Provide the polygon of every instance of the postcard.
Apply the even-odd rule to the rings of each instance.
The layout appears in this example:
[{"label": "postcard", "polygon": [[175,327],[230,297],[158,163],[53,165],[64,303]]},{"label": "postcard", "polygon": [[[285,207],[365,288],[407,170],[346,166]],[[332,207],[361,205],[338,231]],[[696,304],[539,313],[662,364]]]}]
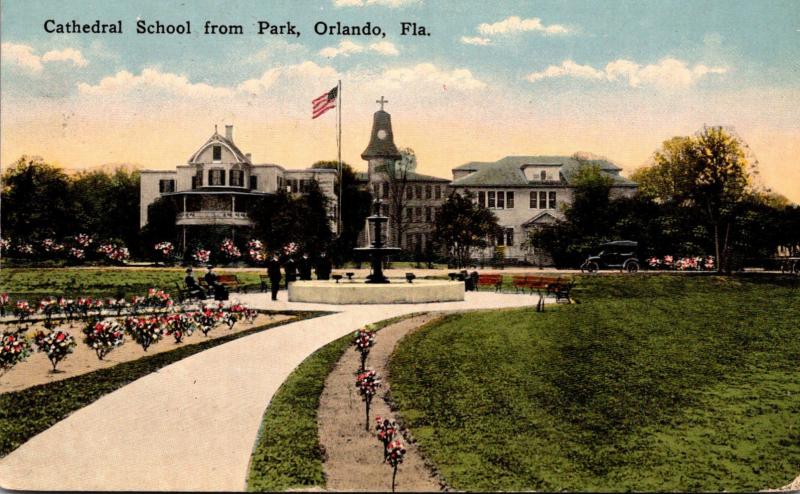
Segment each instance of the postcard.
[{"label": "postcard", "polygon": [[0,10],[0,488],[25,491],[733,491],[800,490],[800,162],[800,10],[795,0],[744,1],[318,0],[71,1],[5,0]]}]

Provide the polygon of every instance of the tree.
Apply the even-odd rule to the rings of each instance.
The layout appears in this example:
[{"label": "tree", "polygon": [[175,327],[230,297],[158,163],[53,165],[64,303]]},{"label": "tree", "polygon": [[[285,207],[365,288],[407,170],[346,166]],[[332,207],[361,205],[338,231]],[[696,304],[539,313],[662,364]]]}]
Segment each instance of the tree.
[{"label": "tree", "polygon": [[140,234],[141,251],[146,254],[152,255],[154,245],[163,241],[177,242],[178,228],[175,223],[177,214],[177,209],[173,199],[169,197],[160,197],[148,206],[147,221]]},{"label": "tree", "polygon": [[73,203],[70,194],[69,179],[61,169],[46,163],[39,157],[23,156],[6,170],[2,178],[2,227],[3,235],[25,239],[37,239],[47,237],[63,237],[74,233],[75,219]]},{"label": "tree", "polygon": [[661,148],[654,153],[651,165],[637,169],[631,176],[631,180],[638,184],[638,193],[661,204],[670,203],[680,204],[686,199],[692,187],[692,175],[691,164],[695,158],[696,150],[692,137],[678,136],[663,142]]},{"label": "tree", "polygon": [[[364,226],[366,218],[370,215],[372,199],[371,194],[359,186],[355,170],[349,164],[342,162],[342,208],[341,215],[342,229],[332,246],[332,258],[338,264],[351,258],[353,250],[357,245],[359,235]],[[338,170],[338,161],[318,161],[312,165],[312,168],[321,168]],[[335,186],[335,191],[338,197],[339,191],[338,176]]]},{"label": "tree", "polygon": [[487,247],[489,238],[499,236],[502,232],[495,214],[475,201],[472,193],[468,192],[462,195],[455,193],[451,194],[442,206],[441,211],[436,220],[436,242],[447,251],[450,258],[454,260],[457,267],[463,267],[469,264],[473,249]]},{"label": "tree", "polygon": [[306,194],[301,197],[299,212],[302,219],[298,224],[300,228],[300,244],[306,252],[316,253],[327,250],[332,240],[331,224],[327,213],[328,209],[328,199],[321,190],[316,181],[310,181]]},{"label": "tree", "polygon": [[394,231],[394,239],[399,244],[405,232],[406,223],[406,219],[403,214],[406,203],[408,182],[409,178],[414,172],[417,163],[415,153],[413,149],[407,147],[400,149],[401,159],[376,168],[376,171],[386,174],[389,186],[389,215]]}]

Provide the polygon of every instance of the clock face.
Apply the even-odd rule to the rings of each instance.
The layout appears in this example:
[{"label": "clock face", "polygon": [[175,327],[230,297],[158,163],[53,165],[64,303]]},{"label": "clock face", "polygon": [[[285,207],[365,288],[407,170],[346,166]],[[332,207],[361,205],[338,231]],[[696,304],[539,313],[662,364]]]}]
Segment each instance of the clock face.
[{"label": "clock face", "polygon": [[384,140],[387,136],[387,132],[383,129],[382,129],[378,131],[377,136],[379,139]]}]

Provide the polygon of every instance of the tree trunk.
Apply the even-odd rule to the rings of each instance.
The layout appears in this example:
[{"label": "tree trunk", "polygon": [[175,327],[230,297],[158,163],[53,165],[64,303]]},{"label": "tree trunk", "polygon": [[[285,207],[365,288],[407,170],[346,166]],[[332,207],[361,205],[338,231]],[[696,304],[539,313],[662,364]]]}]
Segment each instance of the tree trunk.
[{"label": "tree trunk", "polygon": [[720,248],[719,227],[719,223],[715,220],[714,227],[715,253],[716,257],[717,267],[717,272],[722,274],[723,268],[723,260],[721,254]]}]

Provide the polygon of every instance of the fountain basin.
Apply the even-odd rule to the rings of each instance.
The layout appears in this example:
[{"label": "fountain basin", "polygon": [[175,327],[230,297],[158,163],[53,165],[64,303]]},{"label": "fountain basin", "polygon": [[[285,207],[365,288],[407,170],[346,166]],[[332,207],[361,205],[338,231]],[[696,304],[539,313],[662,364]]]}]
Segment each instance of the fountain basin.
[{"label": "fountain basin", "polygon": [[297,281],[289,284],[288,297],[290,302],[306,302],[341,305],[346,304],[389,304],[464,301],[464,282],[439,280],[416,280],[412,283],[407,283],[405,279],[393,279],[389,284],[371,284],[361,280],[346,281],[342,280],[338,283],[331,280]]}]

